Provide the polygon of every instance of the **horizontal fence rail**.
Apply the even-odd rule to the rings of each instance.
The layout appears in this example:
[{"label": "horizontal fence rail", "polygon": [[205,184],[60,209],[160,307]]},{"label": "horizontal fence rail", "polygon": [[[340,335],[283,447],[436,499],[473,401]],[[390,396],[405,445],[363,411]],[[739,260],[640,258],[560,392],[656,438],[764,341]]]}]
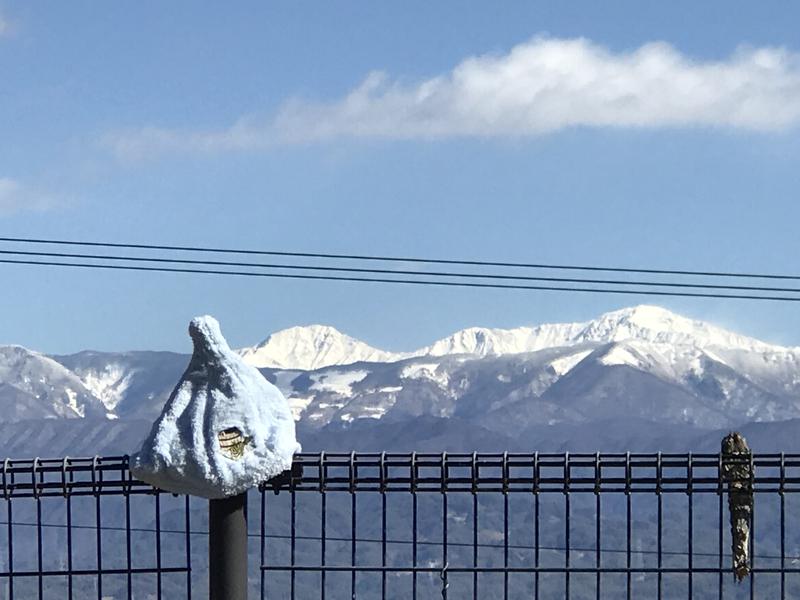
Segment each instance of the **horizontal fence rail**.
[{"label": "horizontal fence rail", "polygon": [[[588,598],[800,598],[800,454],[574,454],[326,453],[296,455],[293,468],[249,493],[248,517],[249,586],[251,598],[334,599]],[[162,492],[130,477],[127,457],[12,459],[2,462],[0,521],[0,599],[57,598],[170,598],[207,598],[208,585],[208,502]],[[747,575],[740,584],[735,579],[730,507],[748,501]]]}]

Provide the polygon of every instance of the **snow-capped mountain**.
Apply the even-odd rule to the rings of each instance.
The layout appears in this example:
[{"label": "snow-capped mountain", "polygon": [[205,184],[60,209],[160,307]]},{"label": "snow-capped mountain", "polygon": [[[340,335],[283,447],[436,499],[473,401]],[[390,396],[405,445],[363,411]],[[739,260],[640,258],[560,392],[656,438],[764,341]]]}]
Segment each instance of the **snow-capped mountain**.
[{"label": "snow-capped mountain", "polygon": [[593,321],[508,329],[468,328],[418,350],[378,360],[379,351],[371,347],[365,358],[325,352],[311,372],[292,362],[291,355],[273,356],[273,363],[284,367],[264,371],[288,396],[296,415],[306,427],[318,429],[334,423],[427,416],[439,418],[460,417],[488,422],[490,430],[520,430],[535,424],[578,423],[604,417],[632,417],[707,427],[724,427],[750,421],[772,421],[800,416],[800,350],[768,344],[700,321],[689,319],[655,306],[637,306],[604,314]]},{"label": "snow-capped mountain", "polygon": [[319,325],[312,325],[304,327],[294,327],[274,333],[256,346],[239,350],[240,354],[247,363],[260,368],[270,368],[312,370],[333,365],[366,361],[373,362],[390,362],[402,358],[402,356],[374,348],[365,343],[348,336],[329,326]]},{"label": "snow-capped mountain", "polygon": [[429,346],[411,353],[416,356],[423,355],[475,354],[480,356],[513,354],[563,346],[573,346],[585,343],[605,343],[632,340],[679,346],[691,346],[699,348],[717,347],[755,352],[763,352],[776,347],[720,328],[701,321],[689,319],[656,306],[642,305],[603,314],[597,319],[588,322],[544,325],[511,329],[470,328],[460,331]]},{"label": "snow-capped mountain", "polygon": [[10,421],[25,418],[74,418],[102,416],[105,412],[102,405],[97,399],[84,385],[80,377],[56,361],[43,355],[18,346],[0,346],[0,404],[4,421]]},{"label": "snow-capped mountain", "polygon": [[473,327],[461,330],[426,347],[403,353],[380,350],[344,334],[332,327],[318,325],[295,327],[277,332],[256,346],[238,350],[245,360],[256,367],[301,370],[311,370],[360,362],[393,362],[413,357],[464,354],[479,356],[498,356],[539,351],[543,349],[592,343],[606,343],[633,340],[680,347],[715,348],[760,353],[789,350],[731,332],[704,322],[690,319],[656,306],[643,305],[607,313],[594,320],[586,322],[541,325],[508,329]]},{"label": "snow-capped mountain", "polygon": [[[395,447],[413,447],[425,435],[452,450],[474,441],[493,448],[532,439],[544,440],[558,428],[587,428],[591,423],[615,422],[614,431],[647,423],[699,431],[800,418],[800,349],[772,345],[652,306],[638,306],[604,314],[593,321],[506,329],[470,328],[406,354],[383,351],[326,326],[296,327],[275,333],[258,345],[239,352],[283,391],[292,406],[301,440],[307,447],[387,444],[390,436]],[[153,420],[188,363],[188,355],[158,352],[99,353],[87,352],[50,358],[12,346],[0,352],[0,404],[8,421],[47,417],[103,416],[140,423]],[[98,440],[96,419],[89,435]]]}]

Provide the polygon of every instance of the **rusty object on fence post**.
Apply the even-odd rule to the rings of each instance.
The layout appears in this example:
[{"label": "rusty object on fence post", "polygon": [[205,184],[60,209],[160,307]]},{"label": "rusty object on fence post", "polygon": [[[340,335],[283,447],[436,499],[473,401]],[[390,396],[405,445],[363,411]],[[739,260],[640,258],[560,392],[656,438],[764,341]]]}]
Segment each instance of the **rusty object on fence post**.
[{"label": "rusty object on fence post", "polygon": [[733,568],[736,581],[740,582],[750,574],[750,544],[754,497],[753,492],[753,483],[754,471],[751,451],[744,437],[736,431],[723,438],[721,448],[721,475],[727,484],[728,503],[731,529]]},{"label": "rusty object on fence post", "polygon": [[209,500],[209,600],[247,600],[248,575],[247,518],[247,492],[235,496],[221,499]]}]

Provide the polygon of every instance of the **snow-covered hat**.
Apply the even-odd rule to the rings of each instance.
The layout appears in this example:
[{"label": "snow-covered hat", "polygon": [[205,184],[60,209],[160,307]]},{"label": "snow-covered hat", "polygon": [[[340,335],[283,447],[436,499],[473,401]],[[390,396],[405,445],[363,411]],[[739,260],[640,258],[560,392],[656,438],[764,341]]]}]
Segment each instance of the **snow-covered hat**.
[{"label": "snow-covered hat", "polygon": [[191,494],[208,498],[219,498],[237,495],[290,468],[293,454],[301,449],[295,438],[295,425],[288,403],[279,390],[231,350],[221,333],[218,322],[211,316],[201,316],[192,320],[188,328],[195,347],[189,366],[169,398],[140,451],[131,457],[131,471],[135,477],[166,491]]}]

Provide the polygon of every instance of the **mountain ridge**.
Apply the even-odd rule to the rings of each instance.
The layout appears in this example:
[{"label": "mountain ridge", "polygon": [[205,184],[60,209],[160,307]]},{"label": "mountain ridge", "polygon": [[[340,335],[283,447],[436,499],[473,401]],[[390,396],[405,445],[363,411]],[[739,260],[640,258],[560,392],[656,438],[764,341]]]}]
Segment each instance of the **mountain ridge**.
[{"label": "mountain ridge", "polygon": [[[255,347],[262,351],[258,358],[271,364],[258,370],[284,393],[306,438],[335,439],[342,445],[374,428],[373,443],[380,441],[380,431],[399,436],[391,443],[406,447],[438,440],[450,449],[473,441],[495,449],[490,437],[526,444],[527,432],[559,428],[578,433],[598,422],[654,422],[662,426],[711,430],[800,418],[800,350],[771,344],[647,305],[606,313],[590,321],[508,329],[468,328],[409,353],[393,353],[374,348],[327,326],[297,327],[274,334]],[[114,440],[102,438],[102,420],[114,419],[116,433],[154,420],[189,362],[189,354],[149,351],[108,353],[92,351],[50,357],[19,347],[0,347],[0,407],[11,432],[14,421],[29,423],[5,445],[18,450],[33,447],[22,438],[35,429],[31,423],[42,420],[42,439],[66,430],[44,422],[81,419],[94,422],[90,429],[110,449]],[[443,422],[451,421],[425,433],[413,424]]]},{"label": "mountain ridge", "polygon": [[780,346],[742,335],[702,321],[687,318],[663,308],[651,305],[639,305],[605,313],[590,321],[567,323],[550,323],[506,329],[500,328],[468,327],[420,348],[406,352],[393,352],[379,349],[346,334],[331,326],[322,325],[296,326],[273,333],[259,344],[237,350],[247,362],[259,368],[272,368],[310,370],[359,362],[393,362],[415,357],[466,354],[481,356],[515,354],[589,342],[602,343],[635,339],[654,343],[695,346],[699,348],[723,347],[755,352],[776,351],[799,352],[798,348]]}]

